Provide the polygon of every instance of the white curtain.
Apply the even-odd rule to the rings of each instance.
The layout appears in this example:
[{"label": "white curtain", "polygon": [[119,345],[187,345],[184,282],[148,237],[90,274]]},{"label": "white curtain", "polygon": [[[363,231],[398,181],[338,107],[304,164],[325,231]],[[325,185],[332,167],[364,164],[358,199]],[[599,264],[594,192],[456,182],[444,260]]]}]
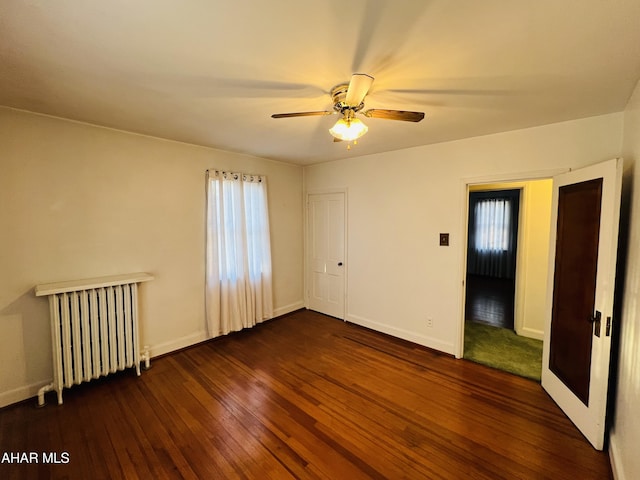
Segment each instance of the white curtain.
[{"label": "white curtain", "polygon": [[478,201],[475,208],[476,225],[475,244],[475,249],[482,253],[501,253],[510,249],[511,228],[510,224],[511,218],[511,200],[498,198]]},{"label": "white curtain", "polygon": [[207,174],[206,283],[206,313],[209,336],[214,337],[246,328],[273,317],[272,292],[272,278],[266,180],[264,176],[209,170]]}]

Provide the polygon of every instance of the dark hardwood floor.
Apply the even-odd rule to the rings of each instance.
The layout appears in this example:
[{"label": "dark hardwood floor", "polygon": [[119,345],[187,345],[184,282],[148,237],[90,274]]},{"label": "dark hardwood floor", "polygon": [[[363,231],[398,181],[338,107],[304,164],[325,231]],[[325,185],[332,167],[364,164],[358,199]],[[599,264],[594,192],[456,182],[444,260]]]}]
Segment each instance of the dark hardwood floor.
[{"label": "dark hardwood floor", "polygon": [[466,321],[472,321],[486,324],[502,328],[514,329],[514,280],[494,278],[474,275],[468,275],[466,283],[466,302],[465,311]]},{"label": "dark hardwood floor", "polygon": [[191,479],[368,479],[611,479],[608,455],[594,450],[536,382],[462,360],[312,312],[302,311],[152,361],[152,368],[137,378],[131,371],[64,391],[64,406],[55,405],[55,395],[47,394],[48,405],[37,410],[34,400],[0,410],[0,452],[57,452],[59,458],[68,453],[67,464],[0,464],[0,478],[5,479],[136,479],[186,478]]}]

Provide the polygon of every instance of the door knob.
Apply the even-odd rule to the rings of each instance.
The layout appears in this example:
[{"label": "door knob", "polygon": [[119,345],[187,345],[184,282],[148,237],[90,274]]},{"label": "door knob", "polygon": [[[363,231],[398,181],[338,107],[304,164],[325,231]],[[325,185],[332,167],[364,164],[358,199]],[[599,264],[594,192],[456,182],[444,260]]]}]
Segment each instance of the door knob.
[{"label": "door knob", "polygon": [[342,266],[343,264],[343,262],[338,262],[338,266]]}]

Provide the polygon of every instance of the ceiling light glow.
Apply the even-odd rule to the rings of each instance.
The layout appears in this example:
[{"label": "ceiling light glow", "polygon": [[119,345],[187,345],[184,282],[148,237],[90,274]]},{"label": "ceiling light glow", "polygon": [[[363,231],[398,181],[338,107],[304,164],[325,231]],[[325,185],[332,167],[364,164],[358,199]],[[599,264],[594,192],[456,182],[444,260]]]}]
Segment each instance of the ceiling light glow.
[{"label": "ceiling light glow", "polygon": [[340,140],[347,141],[352,141],[357,139],[367,133],[368,127],[363,122],[358,119],[349,117],[345,114],[345,118],[341,118],[329,131],[331,135]]}]

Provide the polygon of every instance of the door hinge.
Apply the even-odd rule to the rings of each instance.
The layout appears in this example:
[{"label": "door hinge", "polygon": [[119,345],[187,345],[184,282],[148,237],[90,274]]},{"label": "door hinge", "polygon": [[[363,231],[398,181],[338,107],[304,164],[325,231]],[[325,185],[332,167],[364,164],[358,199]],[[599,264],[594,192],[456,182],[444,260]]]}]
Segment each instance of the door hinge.
[{"label": "door hinge", "polygon": [[605,334],[608,338],[610,336],[611,332],[611,320],[612,320],[611,316],[608,316],[606,321]]}]

